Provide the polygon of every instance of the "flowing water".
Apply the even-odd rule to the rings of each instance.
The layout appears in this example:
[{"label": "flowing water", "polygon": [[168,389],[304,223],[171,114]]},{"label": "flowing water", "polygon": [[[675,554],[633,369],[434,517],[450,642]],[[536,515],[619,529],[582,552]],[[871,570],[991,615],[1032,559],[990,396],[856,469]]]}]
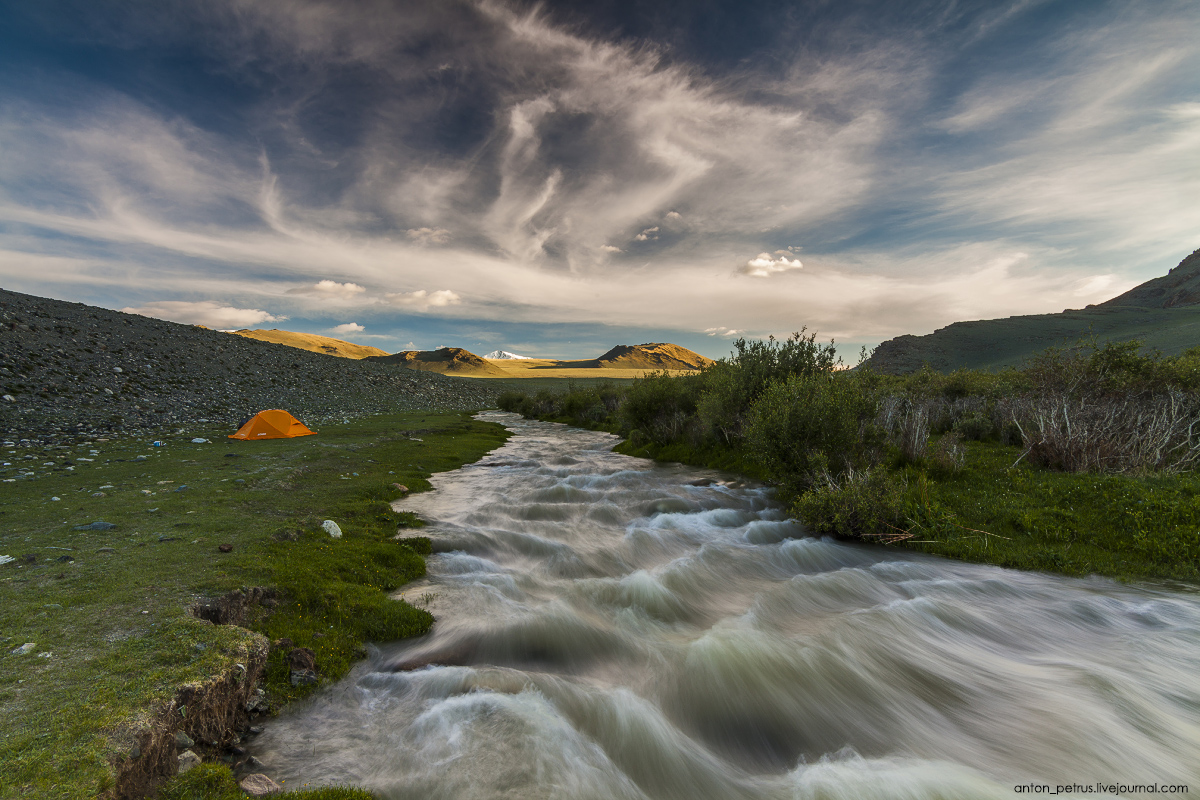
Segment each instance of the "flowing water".
[{"label": "flowing water", "polygon": [[434,478],[437,490],[397,503],[427,518],[435,550],[427,579],[403,592],[412,601],[428,600],[438,622],[429,636],[380,646],[344,680],[269,726],[254,751],[286,786],[350,782],[389,798],[1012,798],[1018,784],[1183,784],[1200,793],[1200,594],[1026,573],[804,537],[764,489],[717,473],[612,454],[615,437],[498,414],[484,414],[514,429],[510,442],[478,463]]}]

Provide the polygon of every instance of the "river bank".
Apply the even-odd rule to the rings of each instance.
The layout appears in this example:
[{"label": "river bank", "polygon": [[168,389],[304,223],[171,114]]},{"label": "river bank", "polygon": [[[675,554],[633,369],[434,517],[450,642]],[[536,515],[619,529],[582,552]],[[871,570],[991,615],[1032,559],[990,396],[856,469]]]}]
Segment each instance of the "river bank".
[{"label": "river bank", "polygon": [[[432,620],[424,609],[389,600],[388,593],[424,571],[419,539],[408,546],[393,539],[398,527],[420,525],[413,516],[394,514],[387,503],[404,493],[393,484],[424,492],[431,474],[474,461],[506,440],[506,431],[460,413],[422,412],[372,417],[320,428],[315,437],[247,443],[224,439],[229,430],[197,426],[153,440],[135,436],[82,439],[54,447],[5,447],[5,461],[32,465],[6,484],[0,508],[0,553],[12,559],[0,566],[0,758],[6,773],[0,797],[79,798],[122,792],[122,776],[161,769],[140,767],[160,757],[169,739],[168,771],[179,751],[172,734],[183,730],[200,754],[218,762],[237,763],[240,713],[222,713],[218,724],[200,714],[204,701],[181,702],[181,691],[226,684],[262,711],[309,693],[320,683],[292,682],[291,650],[310,650],[317,681],[336,680],[361,653],[362,642],[425,631]],[[214,623],[195,617],[195,607],[221,608],[221,600],[244,588],[240,625]],[[343,536],[334,540],[321,526],[325,518],[338,522]],[[260,671],[265,695],[252,691]]]}]

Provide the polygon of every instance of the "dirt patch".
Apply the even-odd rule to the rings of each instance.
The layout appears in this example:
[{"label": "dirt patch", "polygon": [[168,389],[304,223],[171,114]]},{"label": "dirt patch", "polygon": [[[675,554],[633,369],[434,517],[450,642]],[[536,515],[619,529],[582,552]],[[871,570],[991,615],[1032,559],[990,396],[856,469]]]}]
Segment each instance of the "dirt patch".
[{"label": "dirt patch", "polygon": [[118,753],[112,760],[116,785],[102,797],[114,799],[141,798],[153,795],[159,785],[177,772],[179,751],[176,734],[181,731],[196,743],[194,749],[211,752],[234,744],[249,725],[260,696],[258,686],[264,675],[270,645],[264,636],[247,632],[247,638],[233,664],[221,674],[205,682],[181,687],[174,698],[154,711],[144,724],[118,732],[112,739]]}]

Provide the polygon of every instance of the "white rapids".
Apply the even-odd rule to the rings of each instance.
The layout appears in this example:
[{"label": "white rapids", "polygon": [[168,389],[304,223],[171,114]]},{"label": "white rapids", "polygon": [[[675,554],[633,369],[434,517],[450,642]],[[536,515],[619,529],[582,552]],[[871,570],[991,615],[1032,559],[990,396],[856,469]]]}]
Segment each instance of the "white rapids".
[{"label": "white rapids", "polygon": [[514,431],[512,440],[477,464],[434,477],[436,490],[396,504],[427,519],[434,548],[428,578],[403,590],[412,602],[427,596],[438,622],[426,637],[379,645],[347,678],[271,723],[252,750],[287,788],[337,783],[362,786],[385,798],[626,798],[642,800],[716,798],[1010,798],[1018,786],[1078,786],[1108,797],[1098,784],[1186,785],[1200,793],[1200,594],[1007,570],[807,537],[764,489],[719,473],[612,454],[613,436],[485,412]]}]

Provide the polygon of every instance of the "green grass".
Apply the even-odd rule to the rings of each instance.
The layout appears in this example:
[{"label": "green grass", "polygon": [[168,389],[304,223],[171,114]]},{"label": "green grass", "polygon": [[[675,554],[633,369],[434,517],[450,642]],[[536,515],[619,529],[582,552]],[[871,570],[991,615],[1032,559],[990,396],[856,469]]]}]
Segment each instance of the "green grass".
[{"label": "green grass", "polygon": [[[476,460],[508,437],[500,426],[474,421],[465,414],[409,413],[323,427],[316,437],[243,443],[223,438],[228,431],[192,430],[165,439],[166,447],[151,448],[149,440],[128,438],[57,449],[5,448],[0,454],[10,463],[35,465],[39,477],[0,484],[0,553],[19,559],[0,566],[0,762],[5,766],[0,797],[91,797],[109,784],[114,731],[132,726],[186,682],[201,681],[241,660],[250,634],[233,626],[216,626],[193,619],[188,610],[195,601],[245,586],[277,586],[285,595],[275,614],[252,625],[273,639],[284,635],[314,650],[324,678],[343,675],[365,641],[423,632],[432,621],[425,611],[388,599],[389,592],[424,571],[420,539],[405,545],[390,538],[400,525],[420,525],[412,515],[394,514],[387,503],[401,496],[391,483],[428,490],[428,475]],[[268,687],[280,699],[292,699],[313,689],[293,690],[275,654],[269,664]],[[323,519],[337,520],[345,535],[334,541],[319,528]],[[99,520],[117,525],[110,531],[76,531],[73,527]],[[10,651],[26,642],[37,643],[33,652],[18,656]],[[211,444],[191,444],[195,435],[213,440]],[[0,476],[12,480],[17,468],[9,466]],[[232,544],[232,553],[219,553],[219,544]]]},{"label": "green grass", "polygon": [[[159,800],[245,800],[246,795],[238,786],[231,771],[225,765],[205,764],[194,768],[186,773],[175,778],[162,787],[158,794]],[[346,787],[324,787],[317,789],[303,789],[296,791],[285,791],[272,795],[273,800],[372,800],[372,795],[364,790]]]},{"label": "green grass", "polygon": [[933,540],[903,546],[963,560],[1079,576],[1095,574],[1123,580],[1169,580],[1200,584],[1200,477],[1194,473],[1146,476],[1062,473],[1020,464],[1013,468],[1021,449],[988,442],[969,442],[965,467],[957,473],[908,467],[902,472],[907,482],[908,513],[917,540]]}]

